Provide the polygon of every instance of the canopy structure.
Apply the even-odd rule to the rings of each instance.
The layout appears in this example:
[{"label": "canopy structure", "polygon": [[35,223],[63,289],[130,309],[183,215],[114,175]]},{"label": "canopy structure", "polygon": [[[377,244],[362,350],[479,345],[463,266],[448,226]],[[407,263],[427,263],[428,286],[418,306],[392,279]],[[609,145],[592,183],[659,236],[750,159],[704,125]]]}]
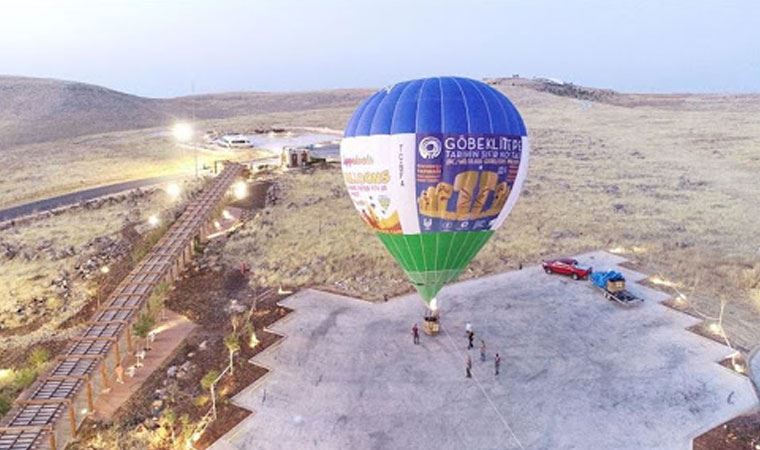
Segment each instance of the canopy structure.
[{"label": "canopy structure", "polygon": [[403,82],[377,92],[359,106],[348,123],[341,146],[341,159],[345,182],[355,206],[405,272],[424,300],[429,303],[443,285],[456,279],[508,215],[517,198],[526,174],[529,150],[525,125],[518,111],[502,93],[479,81],[455,77],[438,77]]}]

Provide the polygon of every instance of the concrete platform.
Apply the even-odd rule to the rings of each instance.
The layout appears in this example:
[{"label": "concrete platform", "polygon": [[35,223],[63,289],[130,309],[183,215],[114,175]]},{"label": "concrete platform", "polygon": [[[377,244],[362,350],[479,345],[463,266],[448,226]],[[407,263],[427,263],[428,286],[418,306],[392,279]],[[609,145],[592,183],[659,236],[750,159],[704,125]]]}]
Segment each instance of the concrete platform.
[{"label": "concrete platform", "polygon": [[[259,355],[254,362],[271,368],[270,374],[234,398],[237,404],[256,412],[212,446],[216,449],[343,449],[690,449],[692,438],[758,404],[751,381],[715,363],[729,354],[728,348],[684,330],[698,320],[657,304],[668,295],[630,282],[646,276],[624,269],[631,290],[647,299],[643,305],[628,309],[607,301],[587,283],[543,274],[539,266],[470,281],[447,287],[439,298],[444,332],[435,338],[423,335],[421,345],[413,346],[410,331],[412,323],[420,320],[425,308],[414,294],[377,305],[316,291],[304,291],[282,302],[296,311],[273,326],[273,330],[287,336],[280,344]],[[470,350],[475,378],[465,379],[466,340],[463,327],[470,321],[478,339],[485,338],[489,359],[481,364],[477,350]],[[614,268],[624,258],[600,252],[579,256],[580,260],[599,269]],[[493,375],[493,352],[502,354],[502,374]]]}]

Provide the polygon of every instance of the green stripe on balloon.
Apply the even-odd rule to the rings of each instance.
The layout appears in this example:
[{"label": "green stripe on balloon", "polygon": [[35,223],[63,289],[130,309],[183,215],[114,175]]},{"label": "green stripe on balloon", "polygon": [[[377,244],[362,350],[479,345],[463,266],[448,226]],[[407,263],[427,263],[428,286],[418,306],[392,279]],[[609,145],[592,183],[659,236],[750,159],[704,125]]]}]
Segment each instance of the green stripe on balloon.
[{"label": "green stripe on balloon", "polygon": [[401,266],[422,298],[428,303],[434,298],[444,285],[455,280],[493,234],[493,230],[452,232],[435,232],[410,235],[383,233],[376,234],[388,250]]}]

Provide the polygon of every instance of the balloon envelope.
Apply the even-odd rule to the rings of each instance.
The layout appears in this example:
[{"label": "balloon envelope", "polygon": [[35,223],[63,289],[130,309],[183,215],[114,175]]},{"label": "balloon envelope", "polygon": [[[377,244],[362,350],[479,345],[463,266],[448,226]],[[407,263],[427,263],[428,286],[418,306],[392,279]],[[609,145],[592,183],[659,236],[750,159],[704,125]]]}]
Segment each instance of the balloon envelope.
[{"label": "balloon envelope", "polygon": [[520,192],[527,170],[529,151],[526,129],[520,114],[502,93],[479,81],[455,77],[437,77],[403,82],[379,91],[364,101],[349,120],[341,146],[341,161],[344,178],[351,199],[365,222],[373,228],[387,249],[400,264],[424,300],[428,303],[446,283],[455,280],[509,214]]}]

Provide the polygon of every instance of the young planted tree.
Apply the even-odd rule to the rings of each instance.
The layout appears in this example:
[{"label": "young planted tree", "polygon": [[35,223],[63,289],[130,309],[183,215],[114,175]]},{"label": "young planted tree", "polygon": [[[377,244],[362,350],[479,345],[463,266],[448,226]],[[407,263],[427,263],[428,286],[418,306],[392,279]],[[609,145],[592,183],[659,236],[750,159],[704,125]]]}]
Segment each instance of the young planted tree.
[{"label": "young planted tree", "polygon": [[240,350],[240,343],[237,334],[234,332],[224,338],[224,343],[228,350],[230,359],[229,363],[230,375],[234,375],[234,366],[233,362],[234,354]]},{"label": "young planted tree", "polygon": [[232,313],[230,317],[231,325],[233,329],[233,335],[235,332],[236,334],[239,327],[242,320],[242,319],[241,315],[236,313]]},{"label": "young planted tree", "polygon": [[169,286],[165,281],[156,286],[148,301],[148,310],[155,320],[165,320],[165,303],[169,290]]},{"label": "young planted tree", "polygon": [[216,380],[220,375],[219,371],[215,369],[212,369],[204,375],[200,381],[201,387],[205,390],[210,391],[212,386]]},{"label": "young planted tree", "polygon": [[201,385],[204,389],[209,391],[211,396],[213,416],[215,420],[217,416],[216,404],[216,400],[215,385],[219,379],[221,375],[218,370],[212,369],[211,371],[207,372],[201,380]]},{"label": "young planted tree", "polygon": [[146,339],[148,334],[155,325],[155,318],[148,312],[143,312],[133,326],[133,331],[136,336],[144,340]]},{"label": "young planted tree", "polygon": [[167,408],[164,412],[159,421],[159,426],[167,432],[171,443],[171,447],[174,448],[177,442],[176,435],[176,428],[177,418],[175,412],[171,408]]},{"label": "young planted tree", "polygon": [[260,342],[256,335],[254,327],[251,322],[247,322],[244,329],[244,335],[248,337],[248,344],[251,349],[257,347]]}]

